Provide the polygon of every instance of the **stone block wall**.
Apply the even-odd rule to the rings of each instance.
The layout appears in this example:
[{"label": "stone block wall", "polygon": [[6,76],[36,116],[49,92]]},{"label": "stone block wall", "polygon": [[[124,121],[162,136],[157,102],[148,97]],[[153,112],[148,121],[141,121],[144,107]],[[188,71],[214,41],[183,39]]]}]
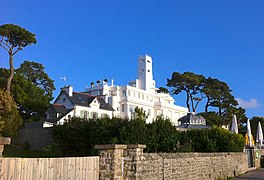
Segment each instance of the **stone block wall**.
[{"label": "stone block wall", "polygon": [[254,149],[254,154],[255,158],[254,156],[255,162],[255,166],[256,168],[260,168],[260,162],[261,156],[264,156],[264,149]]},{"label": "stone block wall", "polygon": [[20,128],[16,137],[12,140],[14,145],[22,146],[29,145],[29,149],[32,150],[40,150],[51,143],[53,139],[52,134],[52,129],[50,128],[43,128],[41,123],[39,122],[35,122],[31,123],[26,123],[25,126]]},{"label": "stone block wall", "polygon": [[[143,145],[97,145],[95,148],[99,150],[100,160],[100,179],[133,180],[146,180],[151,179],[155,180],[185,179],[193,179],[198,180],[223,178],[235,176],[243,174],[249,170],[247,160],[247,156],[244,152],[238,153],[143,153],[143,149],[147,146]],[[255,163],[259,165],[259,162]]]}]

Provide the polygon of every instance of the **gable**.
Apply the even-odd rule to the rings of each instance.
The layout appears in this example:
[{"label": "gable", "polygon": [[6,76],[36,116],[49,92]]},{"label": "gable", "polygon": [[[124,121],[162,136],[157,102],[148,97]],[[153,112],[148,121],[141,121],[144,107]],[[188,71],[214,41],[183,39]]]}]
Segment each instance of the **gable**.
[{"label": "gable", "polygon": [[98,98],[96,98],[98,97],[94,98],[92,102],[90,104],[91,109],[92,108],[99,109],[100,108],[100,104]]},{"label": "gable", "polygon": [[54,104],[61,104],[65,106],[67,108],[65,109],[73,108],[74,106],[73,102],[72,101],[68,95],[65,91],[61,91],[61,92],[54,102]]}]

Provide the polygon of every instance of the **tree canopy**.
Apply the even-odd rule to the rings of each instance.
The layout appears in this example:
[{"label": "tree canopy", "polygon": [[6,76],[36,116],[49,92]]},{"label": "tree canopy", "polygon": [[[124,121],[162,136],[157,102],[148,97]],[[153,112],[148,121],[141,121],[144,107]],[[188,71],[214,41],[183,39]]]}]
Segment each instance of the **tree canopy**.
[{"label": "tree canopy", "polygon": [[235,99],[233,95],[231,93],[232,91],[226,83],[221,81],[217,79],[214,79],[210,77],[206,79],[204,89],[203,87],[202,91],[205,95],[207,99],[207,101],[205,107],[205,112],[208,112],[208,107],[214,107],[218,109],[218,114],[221,116],[225,113],[229,107],[234,107],[238,105],[238,103]]},{"label": "tree canopy", "polygon": [[177,73],[179,72],[174,72],[172,75],[171,79],[167,79],[167,85],[168,87],[172,87],[172,91],[171,92],[176,95],[182,93],[180,92],[185,92],[186,94],[186,105],[189,111],[191,112],[195,112],[198,105],[200,101],[204,98],[201,92],[202,89],[204,85],[205,79],[205,77],[201,75],[199,75],[189,72],[184,72],[183,74]]},{"label": "tree canopy", "polygon": [[[50,79],[46,72],[45,73],[45,68],[42,64],[34,62],[28,61],[24,61],[19,68],[15,70],[15,74],[13,82],[11,87],[11,91],[17,104],[18,104],[18,109],[22,118],[23,118],[24,122],[28,122],[40,120],[44,115],[45,112],[49,105],[51,100],[53,99],[52,95],[55,88],[54,84],[54,80]],[[5,83],[6,77],[8,72],[5,68],[0,68],[0,73],[4,75],[0,79],[0,84],[2,88]]]},{"label": "tree canopy", "polygon": [[[236,114],[239,119],[242,123],[246,120],[245,110],[241,107],[237,107],[238,103],[234,97],[231,93],[232,91],[226,83],[214,78],[206,78],[202,75],[196,74],[189,72],[185,72],[182,74],[175,72],[172,75],[171,79],[167,79],[167,86],[171,88],[171,92],[177,95],[182,92],[186,92],[186,105],[189,111],[195,112],[197,108],[199,103],[204,99],[206,99],[204,110],[206,111],[202,115],[207,117],[209,119],[208,123],[211,125],[217,125],[219,126],[223,124],[228,124],[231,120],[233,114]],[[220,117],[221,121],[218,121]]]},{"label": "tree canopy", "polygon": [[21,125],[22,124],[22,120],[17,109],[16,103],[15,102],[11,96],[6,93],[5,93],[3,89],[0,89],[0,134],[4,136],[8,136],[12,137],[17,134],[16,133],[18,129]]},{"label": "tree canopy", "polygon": [[7,51],[9,56],[9,66],[10,66],[9,70],[10,72],[6,82],[6,87],[5,87],[8,94],[10,95],[11,91],[11,84],[14,76],[14,72],[13,57],[17,52],[23,50],[23,48],[27,46],[32,44],[36,44],[36,39],[34,34],[21,27],[17,25],[11,24],[0,25],[0,47],[1,47]]}]

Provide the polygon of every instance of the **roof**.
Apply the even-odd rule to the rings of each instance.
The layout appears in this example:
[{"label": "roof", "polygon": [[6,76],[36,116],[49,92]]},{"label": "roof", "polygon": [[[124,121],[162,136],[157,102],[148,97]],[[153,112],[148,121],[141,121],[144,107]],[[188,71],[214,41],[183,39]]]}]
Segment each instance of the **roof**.
[{"label": "roof", "polygon": [[54,108],[57,113],[65,113],[66,111],[66,109],[64,105],[60,104],[52,104],[51,106]]},{"label": "roof", "polygon": [[25,128],[29,129],[38,128],[42,128],[43,124],[42,126],[43,122],[44,121],[39,121],[37,122],[33,122],[27,123],[27,121],[24,125]]},{"label": "roof", "polygon": [[207,129],[211,128],[211,127],[207,125],[197,124],[182,124],[178,126],[175,127],[178,129],[187,129],[185,130],[190,129]]},{"label": "roof", "polygon": [[200,115],[198,115],[194,113],[188,113],[188,114],[178,119],[180,120],[177,120],[181,122],[181,124],[187,123],[190,123],[192,121],[204,121],[205,123],[205,118]]},{"label": "roof", "polygon": [[106,103],[102,98],[98,98],[98,100],[100,104],[100,109],[108,110],[111,111],[115,111],[110,104]]},{"label": "roof", "polygon": [[63,117],[73,110],[73,108],[69,109],[66,109],[66,111],[58,117],[56,118],[49,119],[45,119],[45,121],[49,122],[54,123],[58,121]]},{"label": "roof", "polygon": [[72,104],[83,106],[90,107],[90,103],[91,104],[93,100],[97,98],[99,102],[100,106],[100,109],[111,111],[115,111],[114,110],[111,105],[105,102],[101,97],[95,96],[85,93],[73,92],[73,96],[68,96],[71,100],[74,103]]}]

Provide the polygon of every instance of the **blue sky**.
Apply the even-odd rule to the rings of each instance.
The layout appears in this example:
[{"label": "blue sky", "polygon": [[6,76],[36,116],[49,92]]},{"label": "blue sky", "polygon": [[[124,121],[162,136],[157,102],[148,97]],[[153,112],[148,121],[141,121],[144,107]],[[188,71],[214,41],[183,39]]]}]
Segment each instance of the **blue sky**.
[{"label": "blue sky", "polygon": [[[47,1],[33,0],[11,0],[1,4],[0,24],[13,23],[21,26],[36,34],[37,44],[26,48],[15,56],[15,67],[17,67],[25,60],[35,61],[43,64],[50,77],[55,80],[56,89],[54,96],[58,95],[60,86],[71,84],[76,91],[82,91],[93,81],[101,80],[106,78],[115,80],[115,84],[124,85],[136,78],[137,56],[147,54],[153,56],[154,76],[157,86],[166,86],[166,79],[171,77],[172,72],[182,72],[188,71],[213,77],[228,83],[235,97],[239,99],[240,103],[247,111],[248,117],[264,115],[263,77],[264,59],[264,1],[232,0],[198,0],[181,1],[177,0],[135,0],[131,1],[125,0],[105,0],[101,1],[83,0],[70,1],[66,0]],[[0,49],[0,67],[8,67],[8,57],[6,52]],[[176,104],[184,105],[184,96],[175,96]],[[67,80],[63,82],[59,77],[66,76]]]}]

